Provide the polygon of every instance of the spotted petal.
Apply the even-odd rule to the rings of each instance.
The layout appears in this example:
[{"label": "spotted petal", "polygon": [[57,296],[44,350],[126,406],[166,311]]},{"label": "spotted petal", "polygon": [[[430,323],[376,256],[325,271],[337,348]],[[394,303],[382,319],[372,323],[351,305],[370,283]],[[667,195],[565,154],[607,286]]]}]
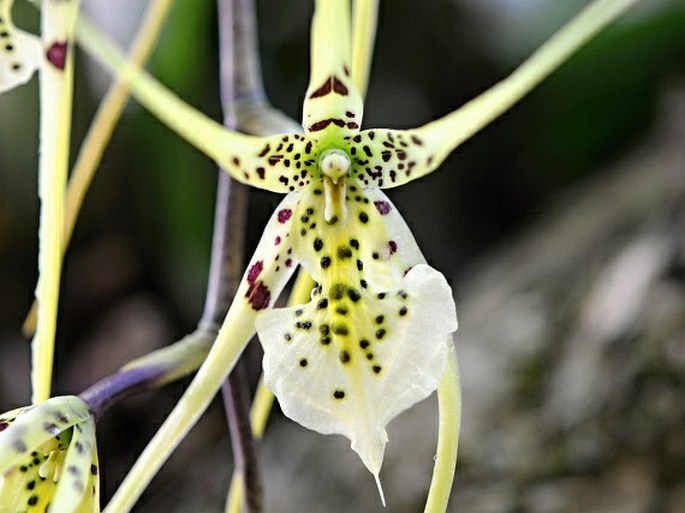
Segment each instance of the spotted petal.
[{"label": "spotted petal", "polygon": [[359,132],[363,113],[363,104],[362,99],[350,75],[351,53],[350,8],[350,0],[316,0],[311,32],[311,61],[310,80],[303,107],[303,127],[306,133],[324,143]]},{"label": "spotted petal", "polygon": [[99,485],[95,436],[95,424],[86,404],[77,397],[67,396],[53,398],[36,406],[10,412],[0,416],[0,511],[46,511],[49,505],[53,511],[68,512],[86,512],[99,511]]},{"label": "spotted petal", "polygon": [[356,305],[350,305],[349,324],[334,324],[332,311],[342,302],[335,302],[329,297],[330,308],[320,308],[321,297],[302,307],[272,310],[257,319],[257,329],[265,349],[264,368],[266,383],[278,398],[284,413],[304,426],[326,434],[335,433],[345,435],[370,471],[377,476],[380,470],[387,438],[385,427],[394,417],[435,390],[443,370],[447,348],[445,338],[456,329],[456,315],[450,289],[442,275],[425,264],[416,265],[394,288],[363,291]]},{"label": "spotted petal", "polygon": [[263,189],[275,192],[286,193],[302,188],[317,172],[317,147],[313,138],[297,134],[262,137],[249,136],[229,130],[184,102],[147,73],[132,65],[128,65],[122,53],[113,42],[102,33],[82,20],[78,28],[82,46],[107,67],[118,74],[123,81],[128,84],[137,100],[174,131],[214,160],[238,181]]},{"label": "spotted petal", "polygon": [[266,383],[278,398],[284,412],[299,423],[323,433],[338,433],[347,436],[369,470],[377,476],[381,466],[386,439],[385,426],[394,417],[435,390],[442,373],[447,347],[445,340],[457,328],[455,310],[450,288],[440,273],[427,266],[408,228],[395,208],[380,190],[363,189],[356,180],[348,180],[346,218],[329,223],[324,220],[325,202],[320,186],[312,186],[304,191],[294,216],[294,252],[319,284],[310,303],[301,307],[278,309],[263,313],[257,318],[256,327],[265,351],[264,366]]},{"label": "spotted petal", "polygon": [[348,149],[353,159],[353,174],[366,184],[386,188],[398,186],[427,174],[436,169],[455,148],[478,132],[520,100],[607,25],[634,4],[638,0],[597,0],[589,5],[534,53],[506,78],[460,108],[438,120],[413,130],[393,130],[383,129],[367,130],[348,140]]},{"label": "spotted petal", "polygon": [[42,45],[38,37],[16,28],[12,22],[11,15],[13,0],[0,0],[0,93],[4,92],[27,82],[42,63]]}]

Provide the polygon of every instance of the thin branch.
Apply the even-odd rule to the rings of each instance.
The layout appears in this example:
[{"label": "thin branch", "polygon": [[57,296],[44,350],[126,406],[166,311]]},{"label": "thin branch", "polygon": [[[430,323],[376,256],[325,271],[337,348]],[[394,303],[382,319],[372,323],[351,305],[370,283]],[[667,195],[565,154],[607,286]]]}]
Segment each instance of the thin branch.
[{"label": "thin branch", "polygon": [[[242,97],[261,100],[263,93],[256,41],[256,25],[252,1],[218,0],[221,101],[224,113],[224,126],[229,129],[239,128],[234,106]],[[212,257],[210,265],[210,280],[203,319],[220,322],[228,310],[232,297],[235,293],[242,273],[247,195],[246,187],[235,181],[222,169],[219,177]],[[251,432],[249,418],[249,384],[244,362],[240,360],[222,387],[222,392],[231,440],[236,475],[241,476],[243,507],[244,513],[260,513],[263,509],[263,490],[254,438]]]}]

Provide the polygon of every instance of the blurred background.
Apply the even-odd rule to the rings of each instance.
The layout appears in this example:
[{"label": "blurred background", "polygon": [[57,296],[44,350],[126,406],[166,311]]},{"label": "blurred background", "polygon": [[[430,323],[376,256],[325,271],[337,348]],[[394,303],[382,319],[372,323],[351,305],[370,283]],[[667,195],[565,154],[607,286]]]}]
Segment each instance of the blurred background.
[{"label": "blurred background", "polygon": [[[685,1],[649,0],[613,25],[510,111],[454,152],[437,173],[388,194],[406,218],[430,263],[446,275],[454,288],[460,321],[457,343],[463,379],[464,411],[459,464],[450,512],[685,512],[685,52]],[[64,267],[57,347],[55,393],[76,393],[136,357],[192,332],[201,312],[208,268],[216,177],[216,166],[133,103],[119,124],[84,205]],[[381,4],[375,55],[363,126],[412,128],[446,114],[501,79],[587,2],[579,0],[392,0]],[[0,97],[0,411],[29,401],[29,345],[19,330],[34,295],[37,252],[37,79]],[[343,439],[310,433],[274,412],[261,448],[268,506],[279,512],[382,512],[372,479]],[[215,404],[171,459],[136,508],[140,511],[221,511],[232,464],[221,404]],[[178,1],[148,69],[195,107],[220,121],[216,48],[217,22],[214,3]],[[297,120],[308,79],[308,39],[312,2],[259,0],[258,12],[265,87],[272,103]],[[437,408],[433,397],[391,423],[383,479],[390,512],[421,511],[434,455]],[[184,388],[182,384],[117,405],[98,427],[105,497],[109,497]],[[75,154],[109,78],[83,54],[77,60],[75,122],[72,147]],[[123,43],[133,33],[147,1],[83,1],[90,13]],[[253,249],[279,196],[250,190],[248,253]],[[34,30],[39,19],[31,7],[19,1],[14,9],[17,26]],[[252,343],[247,362],[255,380],[259,372],[259,347]]]}]

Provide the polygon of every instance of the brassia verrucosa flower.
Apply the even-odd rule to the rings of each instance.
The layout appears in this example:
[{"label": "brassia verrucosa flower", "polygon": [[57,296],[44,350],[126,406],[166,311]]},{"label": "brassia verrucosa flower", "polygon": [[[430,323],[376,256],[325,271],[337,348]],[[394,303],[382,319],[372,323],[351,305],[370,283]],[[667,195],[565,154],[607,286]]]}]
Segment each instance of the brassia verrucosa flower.
[{"label": "brassia verrucosa flower", "polygon": [[[413,130],[362,129],[363,103],[352,70],[364,67],[353,61],[349,0],[316,0],[311,35],[311,72],[303,107],[303,133],[258,138],[228,131],[182,102],[151,77],[125,62],[114,46],[95,29],[82,24],[79,31],[84,47],[128,82],[138,100],[175,131],[213,158],[238,181],[286,195],[271,217],[212,350],[178,408],[168,418],[127,478],[126,491],[112,500],[116,508],[133,500],[150,477],[149,467],[162,464],[165,452],[176,444],[203,411],[255,329],[264,348],[264,376],[288,417],[322,433],[339,433],[348,437],[367,468],[378,478],[386,442],[385,426],[392,418],[432,392],[438,384],[457,324],[452,292],[442,274],[427,265],[405,222],[382,190],[401,185],[434,171],[452,150],[517,101],[593,35],[632,4],[636,0],[597,0],[583,11],[508,78],[446,117]],[[308,304],[292,308],[273,308],[273,304],[297,265],[302,265],[317,282]]]},{"label": "brassia verrucosa flower", "polygon": [[18,409],[0,415],[0,512],[7,513],[21,511],[29,513],[49,511],[86,513],[99,511],[99,493],[98,460],[95,439],[95,422],[86,403],[76,396],[61,396],[52,398],[37,405]]},{"label": "brassia verrucosa flower", "polygon": [[[205,409],[256,330],[263,346],[265,379],[287,415],[315,431],[344,434],[378,482],[387,436],[384,428],[394,417],[435,390],[452,355],[452,335],[457,327],[454,299],[445,278],[425,261],[407,225],[381,189],[402,185],[434,171],[451,151],[516,102],[590,38],[637,0],[596,0],[504,80],[451,114],[412,130],[361,129],[363,116],[362,94],[369,57],[352,51],[353,32],[369,28],[350,26],[350,0],[316,0],[312,24],[310,79],[303,107],[303,132],[256,138],[227,130],[187,105],[123,57],[101,33],[82,21],[76,29],[80,43],[129,84],[139,101],[173,129],[219,163],[238,181],[286,195],[269,221],[215,343],[183,397],[152,440],[107,508],[116,511],[129,510],[159,467]],[[273,308],[274,302],[299,264],[317,281],[308,304],[290,308]],[[10,87],[28,77],[17,75],[13,78],[0,77],[0,86]],[[8,0],[0,0],[4,22],[10,29]],[[14,61],[0,53],[3,74]],[[76,5],[71,1],[44,0],[44,7],[53,3]],[[70,46],[65,42],[52,57]]]}]

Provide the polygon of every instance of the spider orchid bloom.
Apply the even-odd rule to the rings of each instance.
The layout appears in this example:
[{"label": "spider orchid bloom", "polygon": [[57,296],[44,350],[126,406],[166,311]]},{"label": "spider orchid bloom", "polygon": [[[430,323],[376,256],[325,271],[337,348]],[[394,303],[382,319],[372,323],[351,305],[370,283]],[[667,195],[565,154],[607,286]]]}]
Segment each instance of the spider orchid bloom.
[{"label": "spider orchid bloom", "polygon": [[50,391],[61,262],[61,251],[71,115],[74,29],[80,0],[42,0],[41,38],[14,27],[11,16],[13,0],[0,0],[0,94],[28,81],[36,70],[40,72],[40,109],[39,196],[41,200],[39,239],[40,243],[39,265],[39,278],[36,290],[39,313],[32,349],[32,399],[35,404],[50,397]]},{"label": "spider orchid bloom", "polygon": [[[362,129],[363,103],[356,84],[365,80],[353,71],[366,67],[352,58],[349,0],[316,0],[312,24],[310,80],[303,107],[303,133],[256,137],[229,131],[186,104],[145,73],[126,61],[108,39],[85,22],[78,26],[79,43],[129,84],[133,93],[148,110],[228,171],[237,181],[286,195],[269,221],[214,345],[183,398],[152,440],[108,506],[113,509],[128,509],[169,453],[205,409],[256,329],[264,349],[264,377],[287,415],[315,431],[344,434],[377,480],[386,442],[385,426],[391,419],[432,392],[438,384],[457,324],[453,296],[442,274],[428,266],[406,224],[381,189],[399,186],[434,171],[451,151],[515,103],[590,38],[637,0],[595,0],[509,77],[453,113],[414,130]],[[307,305],[291,308],[273,308],[273,303],[299,263],[318,282]]]},{"label": "spider orchid bloom", "polygon": [[0,512],[38,512],[51,511],[85,513],[99,511],[99,491],[98,460],[95,441],[95,422],[85,402],[74,396],[59,396],[34,406],[17,409],[0,415],[0,491]]}]

